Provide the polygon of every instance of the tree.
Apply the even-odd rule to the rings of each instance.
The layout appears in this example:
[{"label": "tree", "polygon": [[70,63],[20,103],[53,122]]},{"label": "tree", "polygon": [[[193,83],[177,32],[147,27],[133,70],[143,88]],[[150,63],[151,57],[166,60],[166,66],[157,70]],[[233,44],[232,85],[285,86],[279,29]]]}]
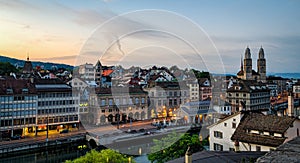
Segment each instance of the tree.
[{"label": "tree", "polygon": [[13,73],[19,72],[18,71],[15,66],[12,65],[8,62],[0,62],[0,75],[8,75],[12,72]]},{"label": "tree", "polygon": [[[153,141],[155,145],[150,149],[155,152],[148,155],[148,159],[152,162],[162,163],[171,160],[184,156],[187,149],[190,147],[190,149],[193,153],[199,151],[203,150],[203,148],[198,137],[198,134],[195,134],[191,135],[186,133],[182,135],[178,141],[176,141],[180,135],[174,132],[173,133],[168,135],[168,136],[163,138],[160,140],[154,139]],[[172,143],[172,145],[166,148],[165,147],[170,144],[168,143]]]},{"label": "tree", "polygon": [[210,79],[210,75],[209,72],[201,71],[201,72],[197,70],[193,69],[192,70],[192,71],[194,74],[196,78],[206,78]]},{"label": "tree", "polygon": [[113,150],[109,149],[104,149],[106,150],[102,150],[99,152],[95,150],[92,150],[85,155],[72,161],[68,160],[67,159],[66,163],[93,163],[97,162],[106,163],[125,163],[129,162],[130,159],[131,161],[131,163],[135,163],[135,161],[131,158],[133,157],[128,157]]}]

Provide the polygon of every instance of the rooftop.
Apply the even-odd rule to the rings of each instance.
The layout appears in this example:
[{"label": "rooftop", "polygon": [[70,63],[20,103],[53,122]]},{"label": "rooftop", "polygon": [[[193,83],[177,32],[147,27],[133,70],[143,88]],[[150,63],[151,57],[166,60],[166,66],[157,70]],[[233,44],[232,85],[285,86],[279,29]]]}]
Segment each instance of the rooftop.
[{"label": "rooftop", "polygon": [[284,142],[286,138],[284,137],[277,137],[265,135],[249,133],[248,131],[254,130],[257,131],[275,133],[282,134],[292,125],[295,120],[295,118],[287,117],[288,116],[281,117],[273,115],[264,115],[260,113],[246,112],[241,120],[241,121],[236,130],[231,138],[234,142],[235,140],[239,141],[249,143],[264,145],[269,146],[276,147],[280,145]]},{"label": "rooftop", "polygon": [[300,150],[300,137],[296,137],[296,138],[286,143],[279,146],[275,151],[271,151],[265,155],[261,157],[257,160],[257,163],[261,163],[278,162],[278,163],[285,162],[290,162],[288,163],[295,162],[299,162],[300,158],[300,154],[299,156]]},{"label": "rooftop", "polygon": [[[192,154],[192,162],[197,163],[195,162],[208,163],[219,163],[238,162],[250,162],[257,159],[265,154],[264,152],[242,152],[224,151],[202,151],[200,152],[199,152]],[[169,161],[168,163],[184,163],[185,159],[185,157],[182,157],[177,159]]]}]

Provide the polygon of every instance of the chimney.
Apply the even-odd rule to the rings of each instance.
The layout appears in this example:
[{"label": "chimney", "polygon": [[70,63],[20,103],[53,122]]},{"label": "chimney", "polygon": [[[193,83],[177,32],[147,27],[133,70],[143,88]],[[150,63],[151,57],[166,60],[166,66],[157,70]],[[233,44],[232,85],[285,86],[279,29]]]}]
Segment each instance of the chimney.
[{"label": "chimney", "polygon": [[239,141],[237,140],[234,142],[235,152],[239,152],[240,151],[239,146]]},{"label": "chimney", "polygon": [[32,76],[30,79],[31,84],[32,83],[34,83],[34,78]]},{"label": "chimney", "polygon": [[288,116],[293,117],[294,115],[294,100],[293,93],[290,92],[288,96],[288,103],[287,114]]},{"label": "chimney", "polygon": [[189,146],[185,154],[185,163],[192,163],[192,153],[190,149],[190,148]]}]

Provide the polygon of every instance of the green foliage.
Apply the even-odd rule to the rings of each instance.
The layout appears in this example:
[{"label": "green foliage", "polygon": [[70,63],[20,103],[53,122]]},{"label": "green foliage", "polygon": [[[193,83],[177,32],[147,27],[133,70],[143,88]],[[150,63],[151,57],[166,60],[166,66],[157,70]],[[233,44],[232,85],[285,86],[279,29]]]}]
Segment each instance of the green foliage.
[{"label": "green foliage", "polygon": [[92,150],[85,155],[72,161],[68,160],[67,159],[66,163],[104,163],[128,163],[130,159],[131,161],[131,163],[135,163],[135,162],[132,157],[128,157],[117,152],[113,150],[109,149],[106,149],[99,152],[95,150]]},{"label": "green foliage", "polygon": [[[193,153],[199,151],[203,149],[199,140],[199,138],[197,134],[192,135],[186,134],[182,135],[182,136],[174,132],[173,133],[168,135],[168,136],[163,138],[159,140],[154,139],[153,141],[155,145],[150,149],[155,152],[148,155],[148,159],[152,162],[162,163],[171,160],[184,156],[186,151],[190,145],[190,149]],[[172,145],[166,148],[165,147],[169,145],[171,144],[173,144]],[[178,136],[181,136],[179,140],[178,141]]]},{"label": "green foliage", "polygon": [[0,75],[8,75],[12,72],[14,73],[18,72],[18,71],[15,66],[12,65],[8,62],[0,62]]},{"label": "green foliage", "polygon": [[210,75],[209,72],[201,71],[201,72],[197,70],[193,69],[191,71],[193,72],[196,78],[206,78],[210,79]]}]

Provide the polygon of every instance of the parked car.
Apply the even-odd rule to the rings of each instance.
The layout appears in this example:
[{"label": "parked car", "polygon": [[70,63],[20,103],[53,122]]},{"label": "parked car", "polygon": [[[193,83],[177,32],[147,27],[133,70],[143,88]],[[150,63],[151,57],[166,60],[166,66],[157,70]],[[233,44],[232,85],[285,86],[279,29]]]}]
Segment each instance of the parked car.
[{"label": "parked car", "polygon": [[60,134],[67,133],[70,131],[67,129],[63,129],[65,130],[60,131]]},{"label": "parked car", "polygon": [[11,140],[17,140],[25,138],[24,137],[20,135],[15,135],[11,137]]},{"label": "parked car", "polygon": [[10,138],[5,137],[7,138],[2,138],[2,141],[10,141],[12,139]]},{"label": "parked car", "polygon": [[149,132],[145,132],[144,135],[151,135],[155,133],[153,132],[147,131]]}]

